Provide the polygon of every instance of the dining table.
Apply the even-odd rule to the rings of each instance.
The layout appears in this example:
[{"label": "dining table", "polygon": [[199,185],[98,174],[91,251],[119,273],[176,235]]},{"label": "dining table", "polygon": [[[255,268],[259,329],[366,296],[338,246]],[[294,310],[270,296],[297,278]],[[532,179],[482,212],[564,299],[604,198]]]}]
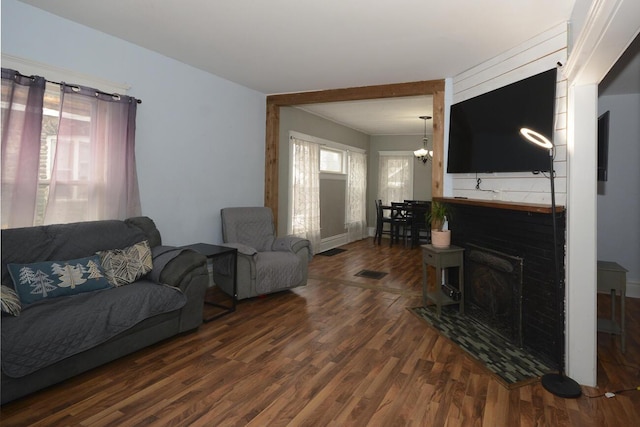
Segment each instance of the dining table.
[{"label": "dining table", "polygon": [[391,220],[391,244],[395,243],[399,243],[401,238],[406,246],[408,243],[412,248],[417,245],[423,240],[427,243],[430,242],[430,227],[427,219],[427,215],[431,208],[431,201],[412,201],[392,202],[388,205],[382,206],[383,210],[389,211],[389,217]]}]

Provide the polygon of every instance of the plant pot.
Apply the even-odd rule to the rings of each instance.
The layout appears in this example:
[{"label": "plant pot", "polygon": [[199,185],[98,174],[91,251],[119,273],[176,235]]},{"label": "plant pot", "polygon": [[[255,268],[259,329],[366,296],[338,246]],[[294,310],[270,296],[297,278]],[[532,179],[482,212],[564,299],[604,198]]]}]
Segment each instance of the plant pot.
[{"label": "plant pot", "polygon": [[436,230],[431,230],[431,242],[433,247],[438,248],[447,248],[450,246],[451,238],[451,230],[442,231]]}]

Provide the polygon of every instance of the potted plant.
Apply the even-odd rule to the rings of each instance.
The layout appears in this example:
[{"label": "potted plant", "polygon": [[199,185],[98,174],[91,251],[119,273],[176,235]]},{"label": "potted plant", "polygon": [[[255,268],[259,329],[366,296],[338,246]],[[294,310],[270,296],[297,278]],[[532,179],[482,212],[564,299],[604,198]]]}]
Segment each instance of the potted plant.
[{"label": "potted plant", "polygon": [[431,211],[427,213],[427,218],[431,225],[431,237],[432,245],[437,248],[448,248],[450,245],[451,237],[451,233],[448,227],[448,222],[451,217],[451,213],[447,204],[437,201],[433,201],[431,207]]}]

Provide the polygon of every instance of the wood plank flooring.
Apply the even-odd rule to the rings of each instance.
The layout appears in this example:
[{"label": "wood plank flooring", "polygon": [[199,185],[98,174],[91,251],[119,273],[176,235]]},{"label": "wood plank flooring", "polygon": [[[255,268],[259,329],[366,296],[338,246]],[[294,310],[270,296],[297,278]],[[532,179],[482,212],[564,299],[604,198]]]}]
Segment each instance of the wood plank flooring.
[{"label": "wood plank flooring", "polygon": [[[421,276],[420,249],[374,245],[371,239],[343,246],[348,251],[333,257],[316,256],[310,265],[310,280],[306,287],[240,303],[236,312],[201,326],[197,332],[173,338],[35,394],[2,406],[0,413],[1,426],[512,426],[636,426],[640,418],[640,391],[624,392],[611,399],[585,396],[640,386],[640,300],[627,299],[628,338],[626,355],[619,352],[619,339],[598,333],[598,388],[583,387],[584,395],[578,399],[560,399],[545,391],[539,382],[511,390],[500,385],[480,364],[405,309],[420,304]],[[388,272],[382,280],[376,280],[353,276],[362,269]],[[610,304],[604,295],[597,303],[604,316]]]}]

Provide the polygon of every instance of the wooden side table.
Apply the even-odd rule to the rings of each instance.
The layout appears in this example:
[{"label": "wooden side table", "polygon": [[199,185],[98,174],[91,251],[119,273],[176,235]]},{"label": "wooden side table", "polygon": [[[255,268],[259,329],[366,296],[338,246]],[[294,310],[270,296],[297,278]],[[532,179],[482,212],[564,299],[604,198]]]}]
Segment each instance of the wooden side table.
[{"label": "wooden side table", "polygon": [[[433,302],[436,306],[438,316],[440,316],[442,306],[455,304],[459,304],[459,313],[464,314],[464,271],[463,267],[464,259],[464,248],[452,245],[447,248],[435,248],[431,244],[421,245],[423,255],[422,259],[423,267],[423,285],[422,289],[423,299],[423,306],[427,306],[429,301]],[[457,288],[460,294],[460,298],[456,299],[452,298],[441,291],[442,275],[444,269],[454,267],[458,268],[458,279]],[[435,278],[435,288],[431,290],[428,288],[427,277],[427,265],[434,266],[436,271]]]},{"label": "wooden side table", "polygon": [[[597,318],[597,330],[601,332],[606,332],[621,336],[621,349],[624,354],[626,350],[625,329],[625,308],[626,286],[626,274],[627,270],[615,262],[603,261],[598,260],[597,263],[597,290],[600,291],[610,293],[611,297],[611,319]],[[619,291],[621,300],[620,305],[621,309],[620,318],[620,322],[617,321],[615,316],[616,294]]]},{"label": "wooden side table", "polygon": [[[224,310],[223,312],[207,318],[203,319],[204,322],[208,322],[235,311],[237,303],[237,249],[223,246],[203,243],[198,243],[185,246],[182,248],[191,249],[207,257],[208,260],[212,261],[212,268],[216,268],[213,260],[223,257],[231,257],[231,273],[233,277],[233,285],[231,299],[231,305],[226,305],[211,301],[205,300],[205,304],[215,306]],[[224,289],[220,288],[225,293]]]}]

